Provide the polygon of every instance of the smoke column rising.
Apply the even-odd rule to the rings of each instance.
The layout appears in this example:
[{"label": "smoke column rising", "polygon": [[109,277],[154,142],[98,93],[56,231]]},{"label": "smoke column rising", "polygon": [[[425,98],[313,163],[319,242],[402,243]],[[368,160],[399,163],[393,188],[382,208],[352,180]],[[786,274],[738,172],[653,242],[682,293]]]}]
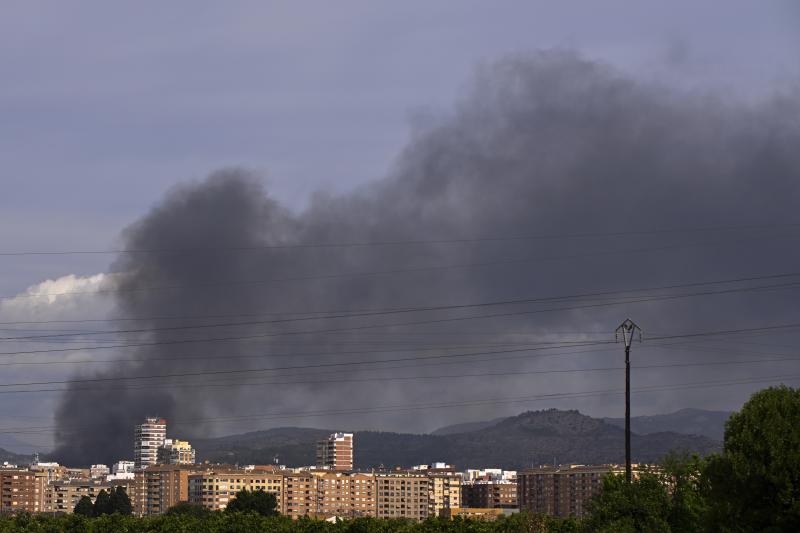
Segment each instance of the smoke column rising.
[{"label": "smoke column rising", "polygon": [[[425,306],[564,294],[798,270],[797,232],[793,230],[720,232],[322,248],[263,248],[269,245],[451,239],[506,236],[797,222],[800,126],[796,93],[750,105],[645,83],[566,51],[551,51],[506,59],[479,71],[471,88],[446,118],[415,134],[384,179],[345,196],[316,196],[307,210],[295,214],[269,197],[257,177],[236,169],[218,171],[203,182],[179,186],[122,235],[128,250],[175,250],[171,253],[122,253],[111,270],[124,273],[116,298],[120,317],[149,317],[134,324],[142,329],[233,320],[172,318],[211,315],[262,315]],[[120,381],[128,376],[255,368],[410,356],[400,348],[474,346],[519,341],[554,332],[610,332],[629,313],[649,330],[678,331],[796,319],[794,292],[763,292],[438,324],[306,334],[295,333],[467,315],[476,311],[446,312],[128,334],[125,340],[141,343],[273,334],[247,340],[164,344],[120,350],[120,356],[140,358],[85,377],[114,378],[101,386],[73,383],[59,406],[56,459],[67,464],[108,463],[131,455],[133,425],[146,415],[159,415],[178,422],[271,411],[298,412],[406,402],[416,403],[618,386],[618,376],[567,374],[559,377],[304,384],[247,386],[242,376]],[[454,414],[450,413],[403,413],[229,424],[199,421],[170,427],[170,435],[189,437],[295,423],[424,430]],[[529,359],[436,367],[412,366],[395,374],[432,375],[505,368],[592,367],[618,363],[616,354],[599,353],[564,361]],[[307,373],[255,373],[250,379],[295,381]],[[333,378],[384,375],[374,369],[350,367]],[[490,416],[504,412],[498,407],[475,407],[459,415]],[[660,371],[654,380],[686,379],[685,371]],[[594,407],[615,412],[615,399],[592,400]],[[489,262],[495,265],[429,269],[425,267]],[[692,370],[693,378],[717,375],[718,369]],[[697,402],[731,391],[698,392]],[[203,383],[228,379],[226,388],[204,388]],[[686,349],[689,358],[719,357]],[[724,370],[731,376],[748,368]],[[504,311],[538,308],[517,306]]]}]

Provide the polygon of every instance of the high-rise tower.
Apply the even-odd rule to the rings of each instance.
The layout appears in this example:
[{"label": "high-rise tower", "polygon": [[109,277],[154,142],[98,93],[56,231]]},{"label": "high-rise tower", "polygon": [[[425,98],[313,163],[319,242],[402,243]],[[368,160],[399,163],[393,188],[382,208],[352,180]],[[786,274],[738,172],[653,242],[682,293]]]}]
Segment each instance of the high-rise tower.
[{"label": "high-rise tower", "polygon": [[317,441],[317,467],[335,470],[352,470],[353,466],[353,433],[334,433],[324,440]]},{"label": "high-rise tower", "polygon": [[145,422],[136,426],[135,430],[134,453],[134,463],[135,469],[139,470],[151,465],[157,464],[158,452],[159,447],[163,445],[166,437],[166,420],[162,418],[152,417],[147,417]]}]

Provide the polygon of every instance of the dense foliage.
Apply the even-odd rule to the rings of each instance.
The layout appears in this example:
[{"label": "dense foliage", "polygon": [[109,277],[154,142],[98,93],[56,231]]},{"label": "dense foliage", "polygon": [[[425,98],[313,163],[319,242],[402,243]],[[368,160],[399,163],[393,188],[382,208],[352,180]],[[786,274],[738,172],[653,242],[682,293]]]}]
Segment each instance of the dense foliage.
[{"label": "dense foliage", "polygon": [[559,520],[547,517],[522,514],[514,515],[494,521],[429,519],[420,523],[403,520],[360,518],[334,523],[311,519],[292,520],[282,516],[266,517],[253,512],[238,513],[210,512],[204,516],[196,516],[190,513],[176,513],[155,517],[136,518],[117,514],[91,519],[74,514],[58,517],[23,515],[15,517],[0,517],[0,533],[13,532],[59,532],[114,533],[118,532],[135,533],[155,532],[186,533],[202,532],[217,533],[259,532],[282,533],[532,533],[536,532],[573,533],[580,531],[575,520]]},{"label": "dense foliage", "polygon": [[711,457],[705,470],[705,476],[711,509],[710,517],[722,531],[800,531],[800,389],[777,387],[763,390],[753,395],[740,412],[732,415],[726,425],[724,448],[722,455]]},{"label": "dense foliage", "polygon": [[229,502],[226,508],[226,512],[253,512],[263,516],[273,516],[278,514],[277,507],[277,499],[275,495],[261,490],[255,491],[240,490],[236,494],[233,500]]},{"label": "dense foliage", "polygon": [[76,505],[73,512],[81,516],[88,517],[96,517],[113,514],[128,515],[132,515],[132,504],[125,490],[121,487],[117,487],[107,492],[101,489],[93,504],[89,496],[82,496]]},{"label": "dense foliage", "polygon": [[800,390],[782,386],[763,390],[753,395],[740,412],[732,415],[726,425],[723,453],[705,458],[670,455],[663,461],[660,469],[643,475],[629,486],[618,477],[611,476],[604,480],[603,492],[592,502],[590,517],[585,520],[583,526],[588,531],[740,532],[800,532]]}]

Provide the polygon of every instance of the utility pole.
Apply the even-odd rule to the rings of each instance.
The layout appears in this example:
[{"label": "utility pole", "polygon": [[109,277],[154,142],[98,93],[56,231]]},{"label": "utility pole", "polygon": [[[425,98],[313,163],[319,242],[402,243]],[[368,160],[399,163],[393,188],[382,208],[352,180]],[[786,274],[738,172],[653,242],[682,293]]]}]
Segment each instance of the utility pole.
[{"label": "utility pole", "polygon": [[615,335],[618,342],[621,333],[625,349],[625,451],[626,465],[625,478],[627,483],[630,483],[632,478],[631,457],[631,440],[630,417],[630,350],[632,341],[635,334],[638,333],[640,343],[642,339],[642,329],[628,317],[615,331]]}]

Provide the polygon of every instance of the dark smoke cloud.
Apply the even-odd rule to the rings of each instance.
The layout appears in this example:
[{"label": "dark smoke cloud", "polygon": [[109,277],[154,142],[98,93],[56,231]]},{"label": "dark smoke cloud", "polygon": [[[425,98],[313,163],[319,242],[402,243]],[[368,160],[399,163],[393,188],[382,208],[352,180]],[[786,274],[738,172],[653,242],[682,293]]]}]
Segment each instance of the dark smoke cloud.
[{"label": "dark smoke cloud", "polygon": [[[155,317],[136,325],[158,328],[188,323],[162,317],[377,309],[566,294],[789,271],[799,267],[796,229],[755,230],[370,247],[209,251],[221,247],[255,248],[275,244],[357,242],[577,233],[646,229],[797,222],[800,131],[797,94],[788,94],[761,104],[740,104],[705,94],[684,93],[642,82],[568,52],[556,51],[509,59],[480,70],[473,86],[447,118],[413,136],[386,179],[342,197],[318,195],[303,213],[293,214],[268,196],[257,178],[239,170],[221,171],[202,182],[179,187],[122,235],[129,250],[178,250],[174,253],[137,253],[121,255],[112,270],[126,273],[117,299],[120,316]],[[409,356],[410,352],[386,352],[392,348],[470,345],[473,352],[488,344],[560,338],[597,338],[597,333],[608,335],[626,315],[633,315],[649,332],[668,333],[796,320],[796,292],[781,290],[420,326],[267,337],[255,340],[150,346],[128,351],[143,361],[122,363],[98,376],[113,377]],[[77,383],[65,395],[58,413],[58,458],[71,465],[131,457],[132,426],[148,413],[181,421],[276,411],[288,413],[398,403],[419,403],[619,387],[619,374],[606,372],[487,379],[275,385],[216,388],[122,388],[140,383],[111,382],[99,391],[85,392]],[[619,398],[609,397],[576,402],[477,407],[440,411],[252,421],[235,424],[201,421],[169,428],[173,436],[192,437],[288,424],[420,431],[441,423],[517,412],[524,407],[578,406],[598,414],[618,414]],[[325,329],[467,315],[476,311],[376,317],[131,335],[131,341],[159,341]],[[506,369],[589,368],[619,364],[619,354],[599,351],[578,356],[419,367],[392,371],[398,375],[434,375]],[[640,384],[780,373],[789,367],[776,365],[661,370],[637,375]],[[685,404],[733,408],[743,397],[731,388],[643,396],[636,409],[667,409]],[[235,285],[216,282],[278,279],[505,261],[491,266]],[[697,344],[674,351],[655,350],[645,344],[635,349],[647,362],[721,358]],[[185,355],[265,355],[260,359],[179,359]],[[375,370],[350,370],[330,377],[377,375]],[[147,383],[186,382],[175,377]],[[192,382],[233,380],[217,376]],[[152,292],[143,288],[184,286]]]}]

